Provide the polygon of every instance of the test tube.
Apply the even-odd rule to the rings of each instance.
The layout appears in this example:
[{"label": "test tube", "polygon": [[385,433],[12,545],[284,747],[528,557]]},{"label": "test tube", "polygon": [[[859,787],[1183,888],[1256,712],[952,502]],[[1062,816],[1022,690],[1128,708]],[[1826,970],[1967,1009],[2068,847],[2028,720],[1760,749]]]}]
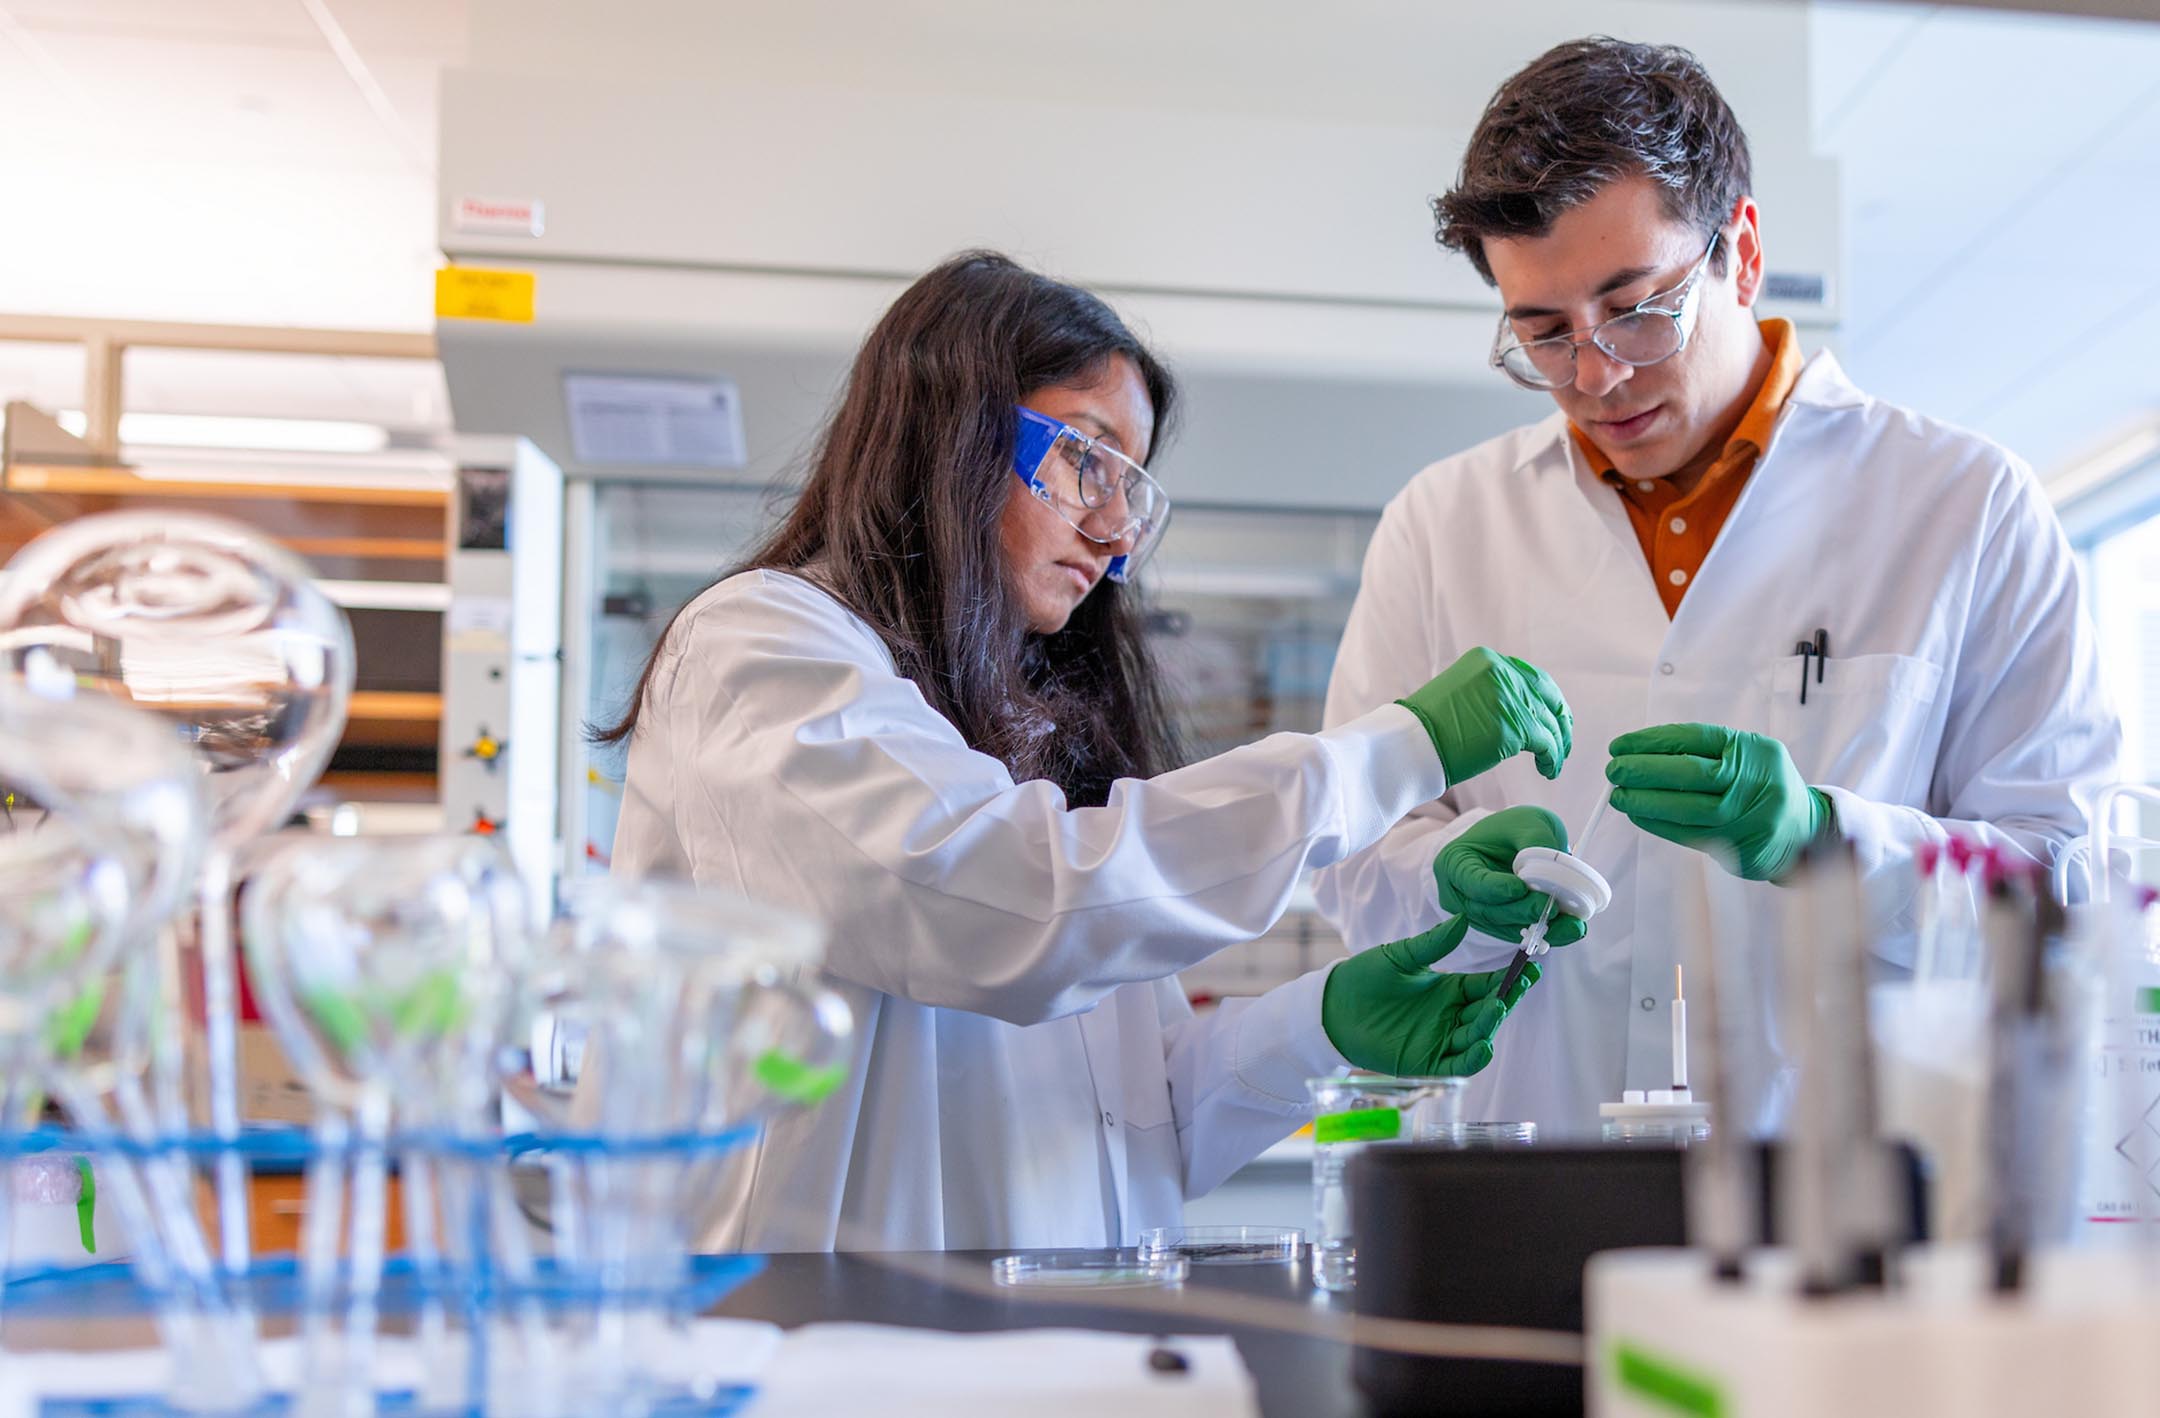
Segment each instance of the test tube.
[{"label": "test tube", "polygon": [[1688,1063],[1687,1014],[1684,990],[1684,966],[1675,963],[1675,991],[1671,1009],[1672,1087],[1676,1095],[1686,1095],[1690,1092]]}]

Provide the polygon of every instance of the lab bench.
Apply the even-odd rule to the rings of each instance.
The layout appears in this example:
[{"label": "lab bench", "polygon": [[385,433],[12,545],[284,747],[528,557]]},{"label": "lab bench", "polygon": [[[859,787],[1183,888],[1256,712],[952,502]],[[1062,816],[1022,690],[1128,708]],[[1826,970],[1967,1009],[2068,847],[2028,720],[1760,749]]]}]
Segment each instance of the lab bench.
[{"label": "lab bench", "polygon": [[972,1332],[1051,1327],[1077,1327],[1137,1334],[1230,1335],[1253,1376],[1263,1418],[1365,1418],[1367,1411],[1350,1378],[1350,1346],[1317,1336],[1246,1327],[1179,1312],[1197,1298],[1225,1293],[1296,1303],[1319,1310],[1349,1306],[1312,1288],[1303,1261],[1290,1265],[1196,1265],[1179,1288],[1147,1292],[1167,1308],[1142,1310],[1117,1307],[1114,1297],[1133,1293],[1112,1290],[1110,1305],[987,1293],[992,1261],[1004,1251],[904,1253],[895,1257],[846,1253],[785,1254],[770,1257],[763,1272],[730,1295],[715,1311],[720,1315],[768,1320],[789,1328],[812,1322],[851,1321]]},{"label": "lab bench", "polygon": [[[1312,1288],[1303,1260],[1291,1265],[1195,1265],[1182,1286],[1145,1292],[1149,1308],[1125,1307],[1136,1291],[1108,1290],[1099,1302],[1002,1291],[991,1284],[991,1261],[1009,1250],[879,1254],[792,1253],[764,1257],[761,1271],[727,1296],[711,1313],[727,1317],[768,1321],[789,1329],[812,1323],[854,1322],[968,1333],[1073,1327],[1139,1335],[1228,1335],[1252,1376],[1262,1418],[1371,1418],[1351,1379],[1351,1346],[1317,1334],[1224,1322],[1205,1313],[1210,1298],[1247,1297],[1300,1307],[1315,1316],[1353,1309],[1350,1297],[1329,1295]],[[132,1316],[31,1317],[19,1313],[8,1316],[6,1340],[14,1349],[89,1352],[137,1348],[156,1342],[148,1320]],[[1427,1410],[1435,1414],[1469,1414],[1436,1391]],[[291,1333],[290,1319],[272,1319],[264,1331],[272,1337]]]}]

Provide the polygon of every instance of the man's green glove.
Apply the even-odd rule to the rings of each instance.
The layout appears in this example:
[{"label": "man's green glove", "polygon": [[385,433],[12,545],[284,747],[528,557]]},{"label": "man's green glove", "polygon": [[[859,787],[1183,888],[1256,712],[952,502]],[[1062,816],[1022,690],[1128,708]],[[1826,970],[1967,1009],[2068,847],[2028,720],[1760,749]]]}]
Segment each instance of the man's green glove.
[{"label": "man's green glove", "polygon": [[1556,779],[1572,747],[1572,714],[1554,681],[1532,664],[1480,647],[1467,652],[1443,673],[1398,702],[1416,715],[1428,731],[1451,785],[1461,783],[1524,751],[1532,754],[1539,772],[1547,779]]},{"label": "man's green glove", "polygon": [[1710,852],[1744,880],[1776,882],[1790,873],[1811,843],[1835,830],[1834,811],[1827,795],[1804,782],[1784,745],[1774,738],[1714,725],[1676,724],[1642,729],[1614,739],[1606,774],[1615,787],[1611,805],[1644,830],[1672,842]]},{"label": "man's green glove", "polygon": [[[1513,870],[1514,857],[1525,847],[1567,848],[1566,828],[1555,814],[1540,807],[1520,806],[1497,811],[1471,825],[1439,851],[1434,866],[1441,908],[1489,936],[1517,943],[1544,912],[1551,897],[1531,889]],[[1587,928],[1581,919],[1555,911],[1549,922],[1545,940],[1555,948],[1581,941]]]},{"label": "man's green glove", "polygon": [[1418,936],[1365,950],[1336,965],[1326,980],[1321,1008],[1323,1028],[1336,1049],[1356,1068],[1397,1076],[1462,1076],[1479,1072],[1494,1056],[1493,1036],[1513,1006],[1539,977],[1538,966],[1529,964],[1505,999],[1498,996],[1504,970],[1471,974],[1436,973],[1429,968],[1459,945],[1468,930],[1468,920],[1458,917]]}]

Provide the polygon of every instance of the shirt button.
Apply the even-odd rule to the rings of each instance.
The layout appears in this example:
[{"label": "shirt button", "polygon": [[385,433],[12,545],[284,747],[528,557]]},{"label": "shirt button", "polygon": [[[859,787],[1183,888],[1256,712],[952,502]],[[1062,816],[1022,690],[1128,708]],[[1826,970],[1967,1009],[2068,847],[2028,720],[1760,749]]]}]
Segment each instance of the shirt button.
[{"label": "shirt button", "polygon": [[1664,662],[1659,665],[1660,674],[1668,676],[1675,674],[1675,666],[1670,662]]},{"label": "shirt button", "polygon": [[1668,578],[1671,584],[1677,587],[1686,584],[1689,574],[1683,569],[1675,568],[1669,574]]},{"label": "shirt button", "polygon": [[1116,1125],[1114,1116],[1110,1111],[1106,1110],[1102,1114],[1102,1121],[1105,1127],[1113,1127]]},{"label": "shirt button", "polygon": [[1636,485],[1639,491],[1646,492],[1654,491],[1655,483],[1650,480],[1639,480]]},{"label": "shirt button", "polygon": [[1654,1010],[1656,1003],[1655,998],[1650,996],[1644,996],[1640,1001],[1640,1008],[1646,1012]]},{"label": "shirt button", "polygon": [[1687,524],[1685,518],[1675,517],[1669,523],[1670,530],[1674,535],[1684,534],[1687,528]]}]

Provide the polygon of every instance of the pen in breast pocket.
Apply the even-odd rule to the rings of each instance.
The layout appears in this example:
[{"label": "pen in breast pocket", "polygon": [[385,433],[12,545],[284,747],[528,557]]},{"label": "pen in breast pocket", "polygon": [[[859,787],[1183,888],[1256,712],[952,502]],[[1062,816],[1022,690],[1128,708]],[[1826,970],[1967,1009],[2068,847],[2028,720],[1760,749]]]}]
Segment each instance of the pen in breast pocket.
[{"label": "pen in breast pocket", "polygon": [[1829,655],[1829,639],[1826,628],[1818,628],[1812,640],[1803,640],[1798,642],[1794,653],[1800,657],[1802,665],[1800,684],[1799,703],[1804,706],[1807,702],[1810,662],[1812,658],[1815,684],[1823,684],[1825,668]]}]

